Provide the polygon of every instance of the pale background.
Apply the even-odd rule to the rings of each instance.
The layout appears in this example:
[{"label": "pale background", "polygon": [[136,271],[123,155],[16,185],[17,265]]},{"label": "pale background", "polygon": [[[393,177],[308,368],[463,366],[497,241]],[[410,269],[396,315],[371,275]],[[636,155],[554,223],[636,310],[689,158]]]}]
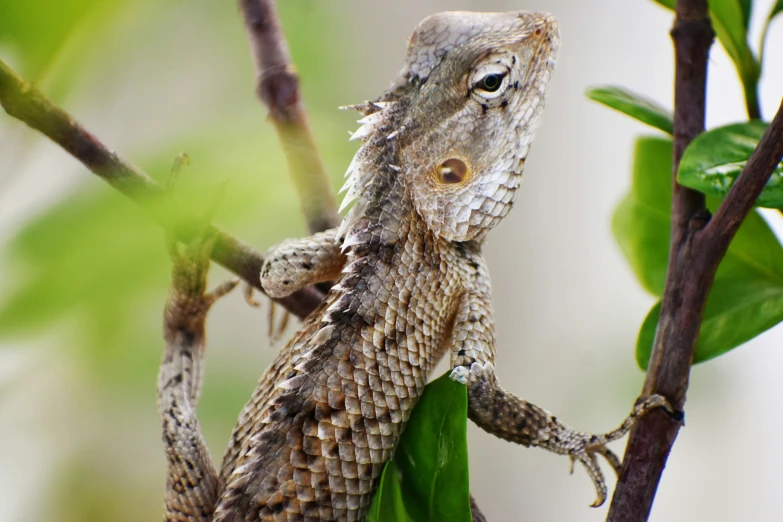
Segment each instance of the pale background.
[{"label": "pale background", "polygon": [[[622,84],[671,106],[673,75],[669,11],[645,0],[533,0],[503,1],[429,0],[380,2],[302,1],[282,12],[299,65],[305,94],[336,185],[355,147],[343,141],[354,117],[331,108],[377,96],[400,68],[410,30],[426,15],[442,10],[547,10],[560,20],[563,46],[544,120],[526,167],[524,187],[514,210],[490,238],[485,251],[493,274],[500,378],[510,390],[549,409],[570,425],[588,431],[607,431],[628,413],[644,378],[632,358],[637,329],[654,300],[637,283],[611,237],[609,222],[614,208],[629,186],[632,141],[636,135],[653,131],[584,98],[586,87],[603,83]],[[155,365],[161,346],[155,339],[165,292],[165,263],[137,321],[153,332],[109,368],[126,367],[132,378],[102,378],[104,359],[67,347],[80,344],[67,318],[0,341],[0,520],[10,522],[52,520],[155,520],[162,512],[163,464],[155,406]],[[195,162],[220,167],[222,155],[208,159],[233,133],[244,136],[232,155],[257,147],[270,152],[275,168],[259,164],[260,187],[275,204],[255,210],[236,233],[263,249],[288,235],[305,234],[300,216],[280,210],[297,205],[282,169],[276,142],[253,95],[251,66],[238,12],[231,1],[218,6],[202,1],[126,8],[84,58],[92,62],[58,99],[107,143],[135,162],[153,150],[168,163],[186,144],[176,137],[197,129],[203,136],[196,149],[186,148]],[[653,508],[652,521],[783,521],[782,487],[783,393],[780,384],[783,331],[778,327],[725,356],[694,369],[686,407],[687,422],[674,447]],[[605,519],[607,506],[591,510],[594,488],[582,468],[568,476],[568,459],[505,443],[470,426],[471,489],[490,521],[596,521]],[[94,192],[111,191],[56,147],[0,113],[0,252],[27,223],[69,193],[91,187]],[[219,458],[237,410],[277,348],[268,346],[265,312],[249,309],[237,292],[211,314],[209,364],[202,419],[214,454]],[[710,60],[708,127],[745,119],[740,87],[731,62],[716,42]],[[768,119],[776,109],[783,89],[783,70],[770,66],[783,60],[783,24],[778,20],[769,34],[766,74],[761,86],[762,109]],[[752,24],[754,43],[772,1],[757,1]],[[0,261],[0,290],[11,287],[18,267]],[[229,406],[220,401],[222,385],[231,387]],[[0,47],[0,58],[15,64],[13,52]],[[311,32],[317,30],[318,40],[303,45]],[[230,166],[218,178],[232,178]]]}]

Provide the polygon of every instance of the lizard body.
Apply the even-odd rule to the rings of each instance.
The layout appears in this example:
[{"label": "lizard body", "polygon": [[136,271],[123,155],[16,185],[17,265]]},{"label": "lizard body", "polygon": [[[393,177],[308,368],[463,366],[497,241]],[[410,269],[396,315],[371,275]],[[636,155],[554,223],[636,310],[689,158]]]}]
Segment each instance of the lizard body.
[{"label": "lizard body", "polygon": [[[366,114],[354,137],[364,142],[348,170],[344,205],[353,203],[340,228],[285,243],[271,253],[262,270],[261,282],[270,297],[281,297],[307,285],[335,280],[327,297],[270,365],[240,415],[218,475],[206,455],[194,411],[198,388],[192,384],[203,349],[203,319],[209,306],[183,306],[203,293],[203,283],[174,286],[166,310],[194,309],[196,327],[167,319],[167,350],[161,370],[159,400],[169,463],[166,503],[168,520],[212,522],[271,520],[362,521],[384,463],[392,457],[398,439],[435,363],[448,353],[453,378],[467,385],[470,418],[482,428],[506,440],[559,452],[583,463],[597,488],[597,506],[606,498],[606,487],[595,457],[603,454],[616,469],[619,463],[604,444],[623,435],[638,416],[664,402],[657,396],[639,405],[618,430],[599,436],[570,430],[549,413],[502,390],[494,374],[495,344],[489,273],[480,251],[486,233],[504,217],[513,204],[529,147],[538,126],[559,44],[558,26],[553,16],[539,13],[475,13],[451,12],[430,16],[419,25],[410,40],[407,59],[400,76],[378,100],[354,107]],[[174,274],[183,272],[181,259]]]}]

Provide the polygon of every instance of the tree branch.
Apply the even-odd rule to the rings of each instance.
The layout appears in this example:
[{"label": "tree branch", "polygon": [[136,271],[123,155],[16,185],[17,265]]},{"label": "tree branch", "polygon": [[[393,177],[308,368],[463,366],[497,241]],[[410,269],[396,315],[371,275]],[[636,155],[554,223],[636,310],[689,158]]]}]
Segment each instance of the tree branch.
[{"label": "tree branch", "polygon": [[[677,16],[672,33],[676,55],[674,143],[673,158],[674,192],[672,212],[672,231],[667,279],[657,331],[642,395],[663,394],[677,410],[683,410],[690,371],[706,301],[718,267],[742,221],[746,216],[783,155],[783,106],[748,161],[742,173],[712,219],[704,207],[704,196],[677,184],[676,175],[684,149],[704,128],[707,59],[713,37],[706,0],[677,0]],[[681,425],[660,410],[643,417],[632,430],[607,520],[613,522],[646,521],[667,459]]]},{"label": "tree branch", "polygon": [[288,162],[290,174],[299,194],[300,203],[311,234],[338,226],[340,222],[331,185],[315,143],[299,89],[299,79],[291,60],[289,52],[276,11],[273,0],[239,0],[257,73],[257,95],[269,110],[269,116],[275,127]]},{"label": "tree branch", "polygon": [[[40,91],[25,82],[0,60],[0,103],[7,113],[44,134],[81,162],[90,170],[150,213],[155,221],[165,227],[175,228],[178,239],[186,241],[196,232],[176,216],[168,203],[164,189],[145,173],[109,149],[66,112],[52,104]],[[230,270],[256,288],[262,291],[259,277],[263,256],[243,242],[216,228],[217,240],[211,256],[213,260]],[[313,288],[307,288],[277,301],[287,309],[299,317],[304,317],[318,306],[323,298],[323,293]]]},{"label": "tree branch", "polygon": [[783,154],[783,98],[781,104],[773,120],[746,164],[741,175],[736,181],[710,222],[706,226],[702,236],[712,239],[709,243],[704,245],[704,249],[711,249],[715,252],[704,252],[708,255],[715,255],[719,252],[725,252],[744,219],[767,183],[773,170],[781,161]]}]

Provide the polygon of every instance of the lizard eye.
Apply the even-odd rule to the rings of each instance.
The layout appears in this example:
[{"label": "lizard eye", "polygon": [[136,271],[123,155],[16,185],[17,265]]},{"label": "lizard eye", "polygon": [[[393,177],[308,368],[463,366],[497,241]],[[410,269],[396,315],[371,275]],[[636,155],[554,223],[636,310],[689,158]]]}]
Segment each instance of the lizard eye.
[{"label": "lizard eye", "polygon": [[501,62],[495,62],[478,67],[471,76],[468,85],[473,94],[481,100],[489,101],[500,98],[509,86],[510,80],[510,69]]},{"label": "lizard eye", "polygon": [[492,73],[485,76],[481,79],[476,87],[485,91],[490,92],[494,92],[498,90],[501,86],[502,80],[505,75],[495,74],[497,73]]}]

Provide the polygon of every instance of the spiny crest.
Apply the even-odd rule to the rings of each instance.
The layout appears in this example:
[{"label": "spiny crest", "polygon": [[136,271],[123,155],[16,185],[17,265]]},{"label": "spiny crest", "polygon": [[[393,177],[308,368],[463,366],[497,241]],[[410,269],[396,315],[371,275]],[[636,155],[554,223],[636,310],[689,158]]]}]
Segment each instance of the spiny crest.
[{"label": "spiny crest", "polygon": [[373,169],[375,161],[382,151],[378,144],[395,138],[399,130],[392,130],[389,125],[396,103],[377,101],[343,108],[358,110],[366,115],[356,123],[361,124],[358,130],[352,134],[350,140],[360,140],[364,143],[356,153],[345,174],[346,181],[338,193],[345,193],[339,211],[343,212],[352,203],[356,202],[344,218],[338,232],[338,238],[344,238],[343,245],[343,250],[347,249],[351,244],[356,244],[357,239],[351,236],[351,229],[364,215],[366,208],[366,201],[362,200],[361,196],[366,193],[375,173]]}]

